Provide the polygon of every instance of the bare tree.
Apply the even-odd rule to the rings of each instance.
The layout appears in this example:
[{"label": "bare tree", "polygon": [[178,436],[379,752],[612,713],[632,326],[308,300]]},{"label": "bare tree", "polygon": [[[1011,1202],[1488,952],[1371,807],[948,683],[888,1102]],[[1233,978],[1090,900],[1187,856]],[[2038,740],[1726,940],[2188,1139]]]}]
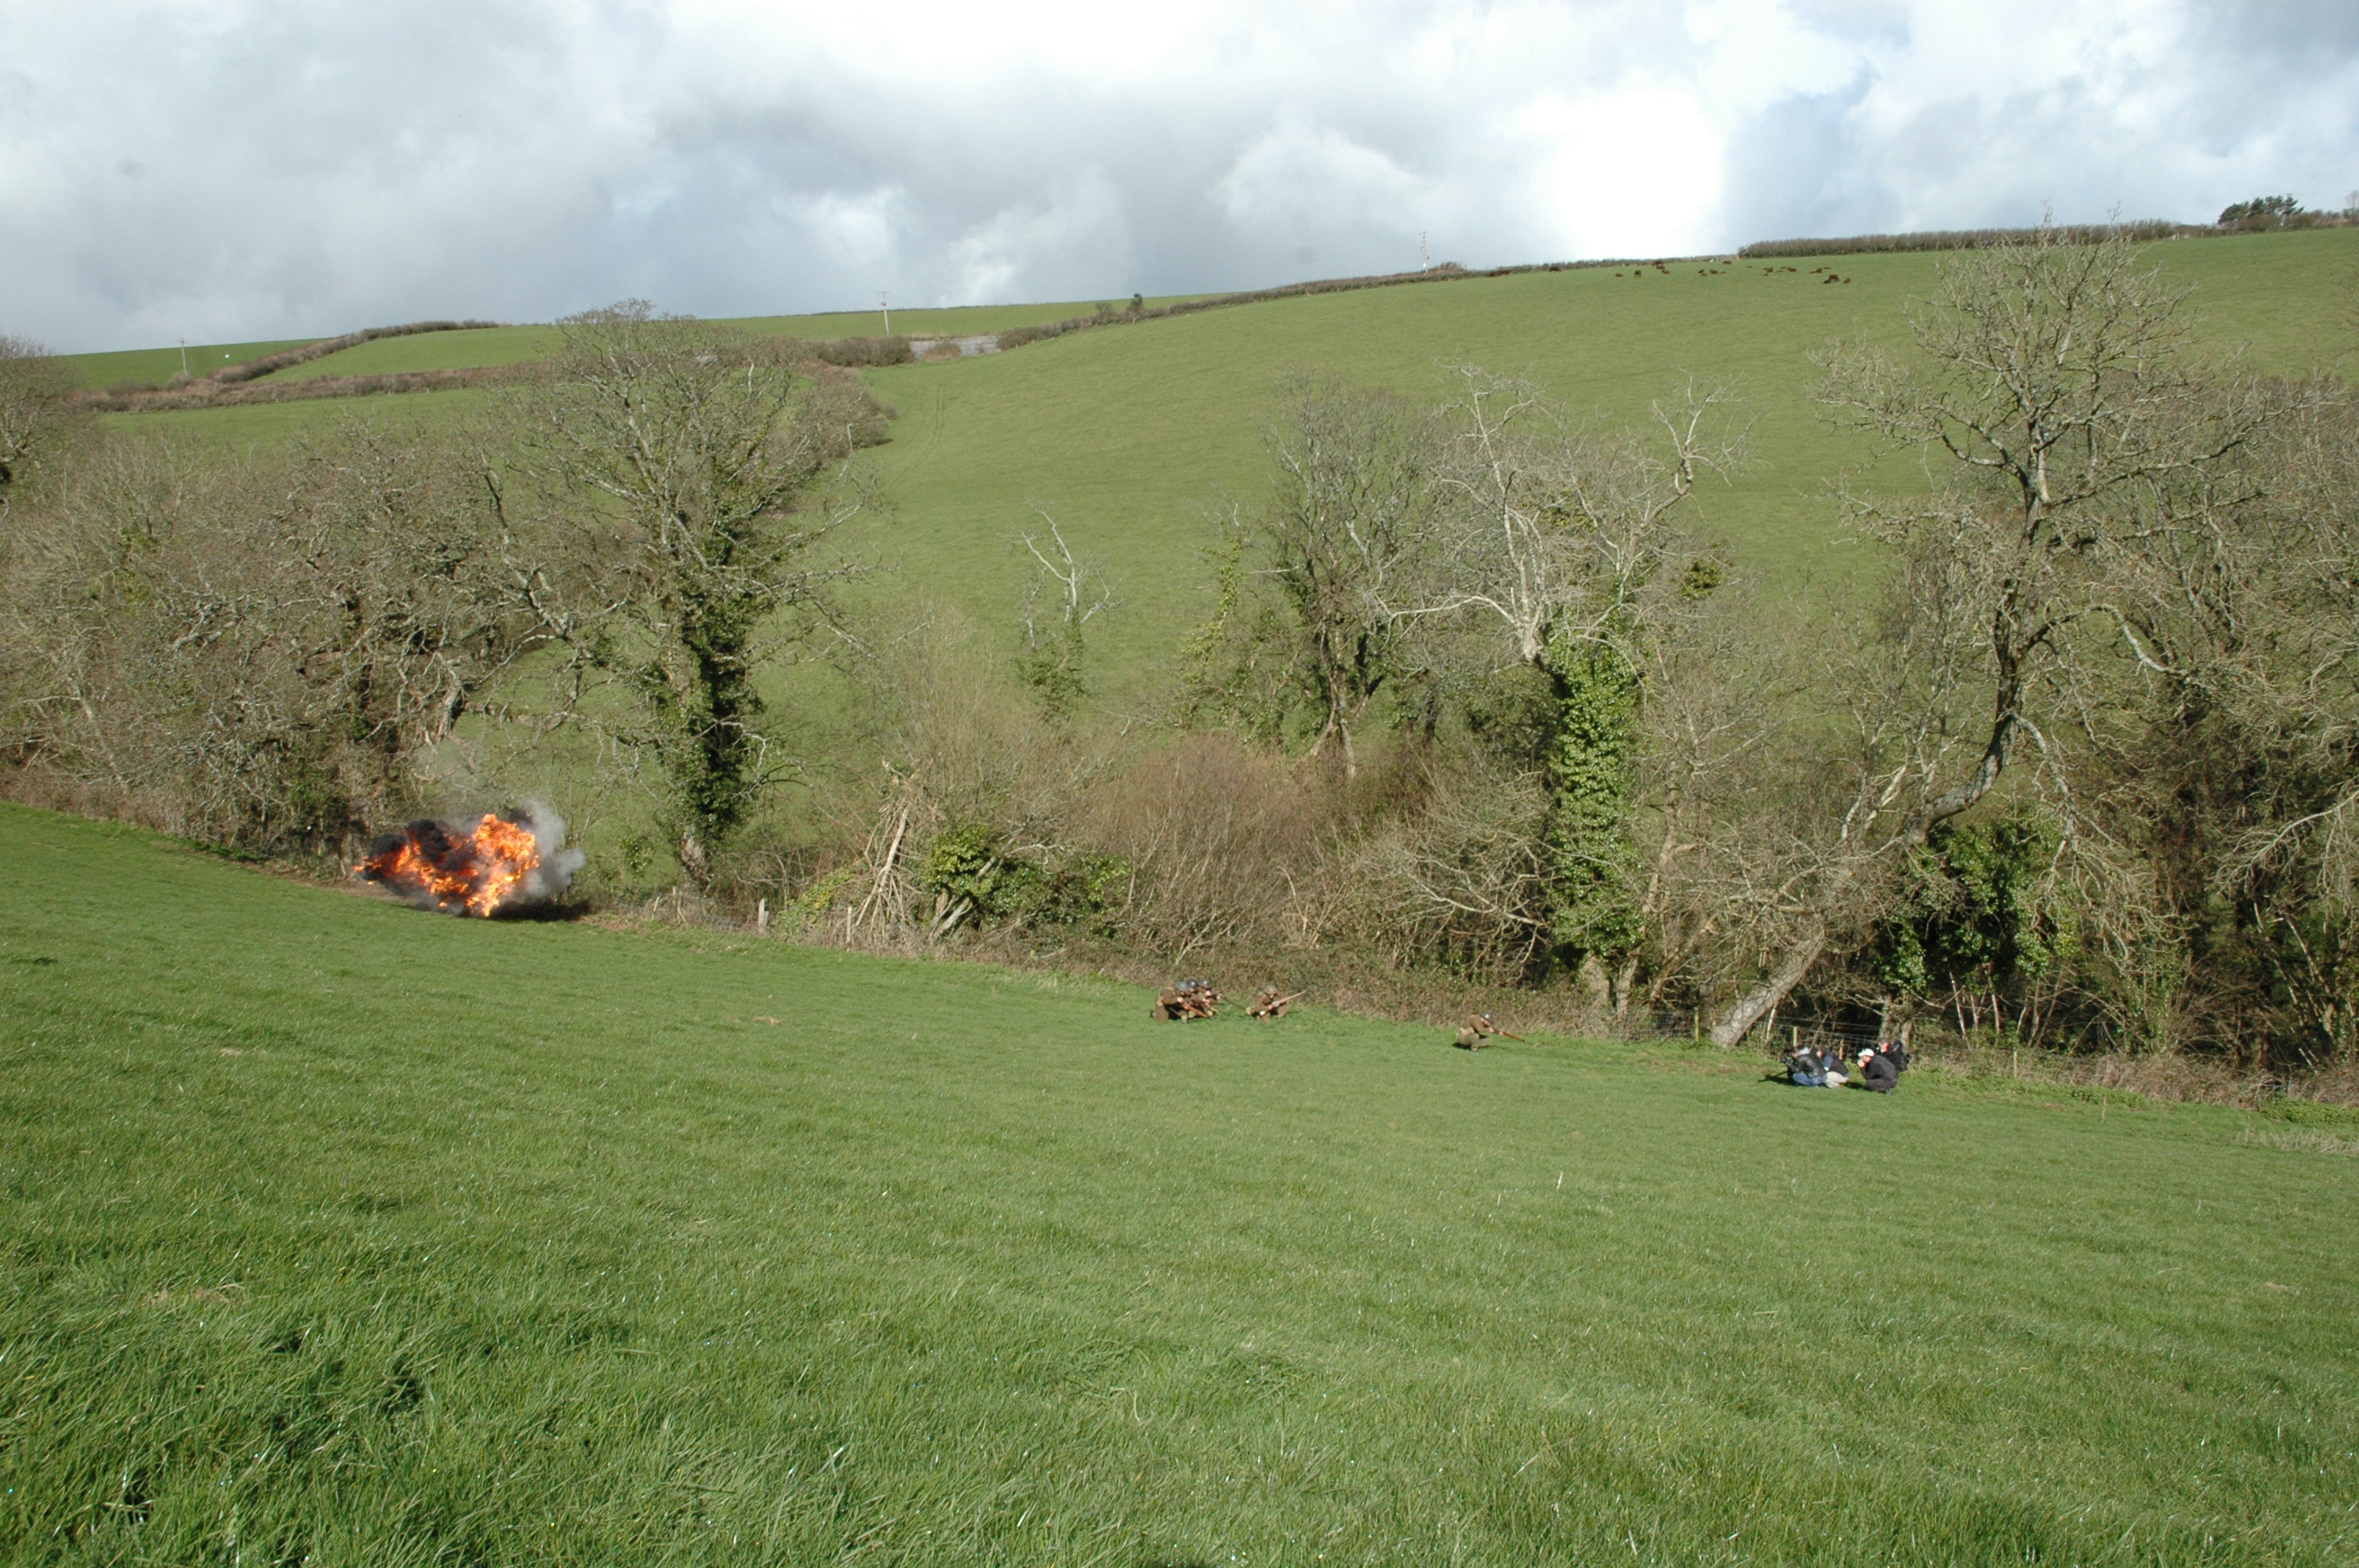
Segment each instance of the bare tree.
[{"label": "bare tree", "polygon": [[1754,880],[1740,846],[1760,843],[1768,797],[1763,790],[1792,758],[1795,723],[1815,654],[1791,630],[1794,617],[1765,613],[1755,594],[1733,584],[1701,599],[1690,613],[1658,627],[1635,645],[1647,699],[1634,762],[1632,905],[1639,937],[1622,953],[1609,979],[1609,997],[1616,1016],[1625,1015],[1642,992],[1649,1007],[1660,1005],[1674,986],[1711,991],[1720,977],[1712,957],[1748,945],[1737,933],[1746,916],[1744,890]]},{"label": "bare tree", "polygon": [[39,505],[19,511],[12,532],[8,591],[0,604],[0,654],[8,665],[11,728],[22,754],[181,830],[273,848],[322,849],[415,811],[428,787],[427,759],[546,636],[506,558],[477,471],[437,437],[358,424],[281,458],[191,463],[156,442],[116,442]]},{"label": "bare tree", "polygon": [[71,404],[71,379],[43,347],[28,340],[0,332],[0,518],[5,518],[15,494],[34,486],[52,469],[81,420]]},{"label": "bare tree", "polygon": [[595,566],[579,593],[549,611],[575,673],[610,684],[630,699],[624,714],[596,719],[616,745],[652,761],[663,784],[662,812],[684,875],[700,892],[711,883],[713,851],[791,767],[766,718],[762,679],[837,624],[832,589],[858,568],[820,547],[861,505],[856,491],[828,480],[876,423],[875,406],[852,382],[808,382],[765,345],[631,301],[567,319],[555,380],[519,395],[526,429],[517,470],[533,492],[524,518],[503,491],[513,519],[547,541],[549,557]]},{"label": "bare tree", "polygon": [[1394,605],[1402,617],[1467,616],[1504,632],[1514,658],[1547,678],[1552,699],[1547,834],[1556,943],[1578,955],[1585,980],[1598,996],[1625,1006],[1631,957],[1647,935],[1638,887],[1644,877],[1631,833],[1643,680],[1656,642],[1720,582],[1721,567],[1677,522],[1702,475],[1733,473],[1745,460],[1745,430],[1730,425],[1731,395],[1689,382],[1676,400],[1652,406],[1653,437],[1574,422],[1530,385],[1463,368],[1437,481],[1440,544],[1416,602]]},{"label": "bare tree", "polygon": [[2267,389],[2277,416],[2238,465],[2204,470],[2166,490],[2135,552],[2124,552],[2109,601],[2110,661],[2089,649],[2073,669],[2076,727],[2103,771],[2093,825],[2147,871],[2155,932],[2175,947],[2192,1027],[2240,1058],[2280,1050],[2310,1064],[2359,1052],[2359,931],[2353,919],[2359,871],[2359,501],[2358,411],[2339,384],[2315,381]]},{"label": "bare tree", "polygon": [[1074,555],[1051,514],[1037,504],[1032,509],[1046,529],[1046,537],[1028,531],[1016,536],[1015,546],[1029,556],[1035,566],[1018,612],[1024,643],[1016,660],[1018,675],[1038,697],[1044,713],[1054,722],[1069,718],[1075,704],[1086,694],[1085,629],[1090,622],[1117,605],[1111,587],[1096,564]]},{"label": "bare tree", "polygon": [[1745,460],[1745,432],[1726,427],[1733,395],[1689,382],[1676,402],[1655,404],[1649,411],[1657,443],[1632,432],[1577,424],[1531,384],[1462,366],[1445,461],[1437,478],[1444,507],[1443,548],[1421,601],[1394,604],[1396,613],[1421,616],[1470,612],[1495,622],[1507,634],[1516,660],[1546,672],[1566,648],[1611,647],[1656,603],[1680,591],[1680,570],[1694,557],[1695,546],[1673,521],[1702,475],[1734,473]]},{"label": "bare tree", "polygon": [[[1763,973],[1713,1023],[1714,1041],[1732,1045],[1779,1002],[1825,954],[1839,904],[1857,904],[1870,873],[1986,796],[2024,737],[2043,739],[2034,705],[2074,629],[2109,600],[2121,557],[2139,554],[2165,490],[2232,463],[2256,428],[2263,410],[2233,381],[2209,374],[2188,355],[2186,295],[2144,266],[2127,237],[2080,246],[2045,227],[2029,239],[1969,254],[1942,266],[1936,297],[1909,315],[1917,353],[1910,359],[1840,342],[1828,352],[1822,400],[1843,423],[1940,461],[1938,488],[1922,497],[1845,493],[1855,523],[1895,548],[1906,581],[1891,600],[1916,624],[1892,627],[1884,641],[1886,675],[1852,700],[1860,780],[1809,889],[1792,885],[1787,935],[1763,957]],[[1985,718],[1962,732],[1957,706],[1976,689],[1987,697]]]}]

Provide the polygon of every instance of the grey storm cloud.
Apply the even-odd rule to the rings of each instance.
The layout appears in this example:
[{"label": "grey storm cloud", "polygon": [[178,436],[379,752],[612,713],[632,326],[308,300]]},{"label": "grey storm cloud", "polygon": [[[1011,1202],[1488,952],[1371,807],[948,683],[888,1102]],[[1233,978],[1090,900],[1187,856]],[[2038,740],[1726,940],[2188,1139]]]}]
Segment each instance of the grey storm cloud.
[{"label": "grey storm cloud", "polygon": [[320,333],[429,315],[538,319],[632,295],[708,316],[946,303],[1213,290],[1417,265],[1421,252],[1470,264],[1710,251],[1775,235],[2132,215],[2203,219],[2231,200],[2288,189],[2310,205],[2342,205],[2359,180],[2359,15],[2345,2],[2205,6],[2158,0],[1866,2],[1257,5],[1185,0],[1127,18],[1077,5],[826,7],[757,4],[0,4],[0,326],[71,350]]}]

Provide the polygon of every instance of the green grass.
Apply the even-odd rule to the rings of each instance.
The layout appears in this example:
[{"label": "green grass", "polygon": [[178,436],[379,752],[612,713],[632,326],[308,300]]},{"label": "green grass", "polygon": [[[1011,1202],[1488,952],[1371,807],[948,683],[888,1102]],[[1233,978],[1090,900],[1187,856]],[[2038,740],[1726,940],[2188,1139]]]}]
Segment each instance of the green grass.
[{"label": "green grass", "polygon": [[723,936],[460,921],[263,875],[136,832],[0,807],[0,1556],[11,1562],[633,1563],[2341,1563],[2359,1553],[2359,1349],[2350,1260],[2359,1236],[2359,1161],[2253,1141],[2234,1112],[1989,1093],[1914,1079],[1891,1099],[1765,1085],[1754,1062],[1559,1043],[1454,1053],[1439,1033],[1313,1013],[1278,1024],[1151,1025],[1140,990],[974,967],[876,961]]},{"label": "green grass", "polygon": [[[527,325],[421,334],[377,340],[276,373],[271,379],[282,381],[506,365],[545,357],[558,350],[560,339],[555,327]],[[1090,313],[1095,304],[1042,304],[894,311],[894,328],[905,335],[987,332]],[[822,339],[875,334],[884,330],[878,312],[735,319],[722,323],[762,334]]]},{"label": "green grass", "polygon": [[[1020,570],[1006,546],[1034,501],[1050,507],[1076,548],[1098,556],[1124,593],[1122,616],[1103,633],[1124,687],[1151,684],[1182,631],[1205,609],[1194,549],[1211,538],[1197,508],[1224,493],[1256,504],[1268,485],[1259,433],[1275,385],[1290,365],[1318,365],[1415,394],[1440,395],[1452,362],[1533,377],[1582,414],[1633,420],[1687,374],[1734,385],[1751,400],[1757,466],[1731,488],[1700,492],[1698,518],[1781,589],[1812,597],[1843,591],[1856,568],[1822,488],[1842,469],[1867,461],[1863,444],[1827,427],[1810,397],[1817,375],[1809,356],[1837,334],[1905,342],[1904,303],[1933,290],[1938,256],[1919,254],[1802,260],[1794,273],[1765,273],[1763,264],[1674,267],[1668,277],[1627,268],[1534,274],[1281,300],[1059,339],[1002,357],[871,372],[870,381],[902,414],[881,465],[908,527],[900,553],[913,581],[1002,622],[1019,590]],[[2359,229],[2242,241],[2176,241],[2151,251],[2169,275],[2195,285],[2206,339],[2249,345],[2259,364],[2298,369],[2315,352],[2354,346],[2343,288],[2359,267]],[[1809,269],[1837,265],[1850,285],[1827,285]]]},{"label": "green grass", "polygon": [[102,426],[130,435],[163,435],[184,452],[239,454],[278,448],[307,437],[323,437],[349,421],[375,421],[395,428],[414,421],[431,426],[484,411],[489,394],[479,388],[457,388],[419,394],[377,394],[361,397],[339,397],[272,404],[256,403],[215,409],[101,415]]},{"label": "green grass", "polygon": [[[60,356],[60,362],[69,368],[77,388],[103,390],[125,380],[158,386],[183,370],[182,348],[176,345],[166,348],[124,351]],[[299,339],[228,344],[190,344],[186,347],[185,363],[190,373],[201,377],[225,365],[301,346],[316,339]]]},{"label": "green grass", "polygon": [[[1582,414],[1629,421],[1688,374],[1734,385],[1751,400],[1756,466],[1732,487],[1701,492],[1695,517],[1778,592],[1821,603],[1851,589],[1862,559],[1823,494],[1831,477],[1868,459],[1862,443],[1826,426],[1811,401],[1811,353],[1837,334],[1904,341],[1903,304],[1931,292],[1941,255],[1911,254],[1801,260],[1790,273],[1745,263],[1652,271],[1588,269],[1297,297],[1075,334],[997,356],[869,372],[870,384],[899,411],[891,443],[873,456],[894,521],[869,524],[861,546],[898,567],[888,595],[917,589],[956,604],[1006,636],[1024,575],[1008,545],[1037,503],[1050,509],[1077,549],[1100,560],[1124,600],[1094,642],[1108,703],[1132,705],[1168,679],[1169,650],[1208,607],[1198,548],[1212,538],[1199,508],[1228,495],[1256,505],[1268,482],[1259,432],[1278,380],[1292,365],[1318,365],[1419,395],[1441,395],[1447,364],[1471,362],[1538,379]],[[2296,370],[2358,347],[2350,289],[2359,272],[2359,229],[2162,243],[2149,252],[2172,276],[2194,286],[2204,339],[2215,345],[2246,345],[2256,365]],[[548,328],[386,339],[291,373],[326,374],[491,362],[536,351]],[[125,428],[166,427],[189,443],[245,447],[352,416],[359,406],[342,402],[114,417]],[[1083,304],[896,313],[905,330],[984,330],[1086,311]],[[875,330],[871,317],[750,318],[744,325],[816,337]],[[1810,269],[1829,265],[1853,282],[1829,286]]]},{"label": "green grass", "polygon": [[321,378],[498,366],[543,358],[556,351],[560,341],[556,329],[547,326],[516,326],[412,334],[375,340],[279,372],[262,379],[279,382]]}]

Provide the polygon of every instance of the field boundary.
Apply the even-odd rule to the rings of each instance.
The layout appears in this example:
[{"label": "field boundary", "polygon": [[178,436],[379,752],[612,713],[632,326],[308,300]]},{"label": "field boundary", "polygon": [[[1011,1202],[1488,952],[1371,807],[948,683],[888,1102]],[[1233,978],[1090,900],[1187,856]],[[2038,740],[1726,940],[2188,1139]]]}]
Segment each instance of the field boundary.
[{"label": "field boundary", "polygon": [[78,402],[94,412],[121,413],[169,412],[385,394],[426,392],[509,384],[538,379],[542,368],[536,361],[520,364],[385,373],[266,384],[226,384],[201,381],[181,388],[127,394],[102,392],[82,394]]},{"label": "field boundary", "polygon": [[1419,271],[1320,280],[1194,298],[1165,306],[1108,310],[1052,322],[1005,330],[996,336],[1002,351],[1088,329],[1129,324],[1293,297],[1414,285],[1494,278],[1529,274],[1636,266],[1665,267],[1672,264],[1727,260],[1727,255],[1716,254],[1640,259],[1628,257],[1510,265],[1473,270],[1450,261]]},{"label": "field boundary", "polygon": [[[542,362],[527,361],[513,365],[394,373],[255,385],[265,376],[380,339],[437,331],[485,330],[512,323],[467,320],[423,322],[361,330],[231,365],[181,385],[149,389],[91,391],[76,395],[79,405],[97,412],[122,413],[185,411],[254,404],[445,390],[536,380]],[[1477,270],[1445,262],[1425,271],[1309,281],[1129,310],[1111,310],[979,335],[995,340],[999,352],[1093,328],[1127,324],[1306,296],[1536,273],[1723,261],[1728,257],[1716,255],[1641,259],[1625,258],[1522,264]],[[917,362],[909,334],[808,341],[779,333],[775,341],[801,346],[810,361],[839,367],[872,368]]]},{"label": "field boundary", "polygon": [[2059,225],[2045,229],[2033,227],[1929,231],[1823,238],[1806,238],[1756,242],[1741,247],[1735,254],[1738,259],[1780,259],[1850,254],[1914,253],[1964,250],[2029,242],[2043,233],[2069,243],[2093,244],[2119,236],[2141,243],[2175,239],[2226,239],[2258,233],[2349,226],[2352,220],[2332,214],[2302,214],[2312,221],[2269,230],[2148,220],[2119,224]]},{"label": "field boundary", "polygon": [[[307,393],[287,391],[277,396],[260,397],[247,384],[279,371],[310,362],[377,340],[439,332],[494,329],[508,324],[493,320],[425,320],[368,329],[320,340],[223,367],[201,376],[156,387],[129,386],[82,393],[75,399],[82,406],[101,412],[195,408],[238,402],[299,400],[310,396],[356,395],[359,391],[403,391],[436,389],[424,386],[386,386]],[[397,373],[386,376],[323,378],[334,383],[382,382],[445,375],[452,373]],[[232,388],[245,389],[235,395],[223,395]]]}]

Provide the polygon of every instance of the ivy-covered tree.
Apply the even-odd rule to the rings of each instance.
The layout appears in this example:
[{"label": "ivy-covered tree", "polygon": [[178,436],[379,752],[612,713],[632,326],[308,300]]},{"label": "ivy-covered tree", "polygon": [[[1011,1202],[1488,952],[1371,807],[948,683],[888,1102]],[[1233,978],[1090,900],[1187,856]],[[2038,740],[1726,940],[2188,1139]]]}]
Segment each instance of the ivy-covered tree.
[{"label": "ivy-covered tree", "polygon": [[1440,548],[1423,599],[1406,614],[1465,616],[1505,631],[1515,658],[1547,678],[1551,699],[1546,846],[1552,876],[1549,921],[1563,959],[1598,990],[1623,990],[1647,925],[1637,900],[1632,795],[1644,695],[1639,672],[1654,664],[1649,649],[1718,579],[1710,553],[1678,521],[1701,476],[1733,471],[1745,459],[1743,432],[1726,427],[1728,394],[1688,385],[1680,400],[1653,406],[1654,441],[1629,431],[1574,422],[1532,386],[1463,369],[1438,477]]},{"label": "ivy-covered tree", "polygon": [[768,722],[761,681],[832,621],[832,587],[854,568],[820,546],[856,507],[849,492],[830,489],[826,477],[875,424],[875,406],[853,384],[810,381],[770,346],[629,301],[566,319],[552,381],[522,397],[526,430],[521,465],[560,557],[582,564],[582,580],[563,603],[546,607],[574,676],[614,687],[626,700],[611,710],[588,707],[614,744],[650,762],[661,786],[659,811],[686,880],[700,891],[712,881],[713,853],[790,766]]},{"label": "ivy-covered tree", "polygon": [[2027,1035],[2036,1032],[2038,982],[2052,979],[2078,948],[2080,924],[2077,910],[2060,892],[2054,875],[2058,844],[2054,827],[2035,814],[2017,813],[1977,824],[1944,824],[1909,855],[1893,912],[1877,931],[1872,956],[1876,980],[1892,1001],[1923,1003],[1953,1013],[1962,1031],[2006,1027]]}]

